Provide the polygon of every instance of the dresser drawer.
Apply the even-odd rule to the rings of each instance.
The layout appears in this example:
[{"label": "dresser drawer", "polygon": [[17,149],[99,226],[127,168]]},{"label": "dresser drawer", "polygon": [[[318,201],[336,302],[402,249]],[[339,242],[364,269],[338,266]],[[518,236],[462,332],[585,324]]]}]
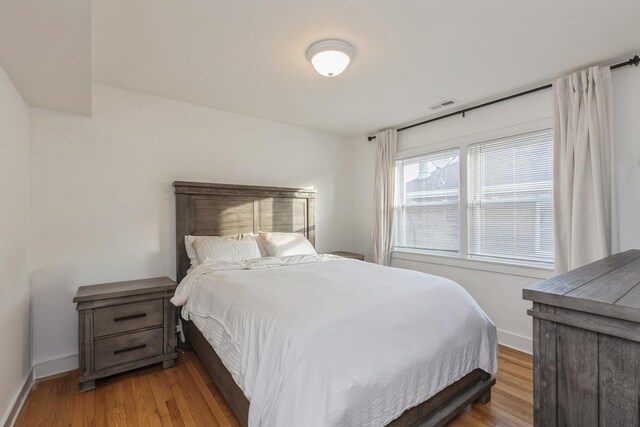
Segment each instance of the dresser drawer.
[{"label": "dresser drawer", "polygon": [[97,337],[145,328],[162,325],[163,321],[163,300],[160,299],[156,300],[125,304],[97,309],[94,312],[94,336]]},{"label": "dresser drawer", "polygon": [[163,355],[163,328],[157,328],[150,330],[126,334],[108,338],[99,339],[95,340],[95,369],[98,370],[155,356]]}]

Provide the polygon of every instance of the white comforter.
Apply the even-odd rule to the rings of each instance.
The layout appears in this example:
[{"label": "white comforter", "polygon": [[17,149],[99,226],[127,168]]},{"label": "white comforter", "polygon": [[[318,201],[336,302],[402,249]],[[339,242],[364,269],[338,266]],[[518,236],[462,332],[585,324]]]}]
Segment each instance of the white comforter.
[{"label": "white comforter", "polygon": [[476,368],[495,374],[497,370],[497,339],[495,326],[464,289],[450,280],[422,273],[322,255],[278,258],[264,258],[236,264],[199,265],[181,282],[172,301],[175,305],[183,305],[182,314],[185,319],[191,318],[207,339],[250,401],[249,426],[382,426],[401,415],[403,411],[422,402]]}]

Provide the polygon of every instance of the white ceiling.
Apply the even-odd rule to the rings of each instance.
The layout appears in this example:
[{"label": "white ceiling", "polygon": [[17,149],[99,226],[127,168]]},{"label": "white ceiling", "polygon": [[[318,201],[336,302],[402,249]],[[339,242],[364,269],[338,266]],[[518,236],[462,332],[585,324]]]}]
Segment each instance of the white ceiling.
[{"label": "white ceiling", "polygon": [[92,76],[91,67],[91,2],[87,0],[0,0],[0,64],[7,73],[28,104],[33,106],[86,115],[90,115],[92,102],[91,95]]},{"label": "white ceiling", "polygon": [[[640,0],[625,0],[231,0],[92,0],[92,23],[86,22],[89,0],[0,0],[0,62],[32,105],[86,113],[91,91],[86,77],[92,73],[93,81],[136,91],[268,119],[346,135],[361,135],[432,114],[429,106],[450,97],[468,103],[556,76],[577,67],[640,51]],[[357,53],[349,69],[332,80],[318,75],[305,58],[306,47],[323,38],[341,38],[353,44]],[[92,31],[92,44],[87,51],[87,40]]]},{"label": "white ceiling", "polygon": [[[640,1],[636,0],[351,0],[238,0],[93,0],[93,49],[94,81],[197,104],[346,135],[359,135],[431,114],[430,105],[448,98],[469,102],[545,79],[580,65],[605,60],[640,49]],[[307,46],[323,38],[340,38],[348,41],[356,47],[356,56],[346,72],[332,80],[318,75],[304,56]]]}]

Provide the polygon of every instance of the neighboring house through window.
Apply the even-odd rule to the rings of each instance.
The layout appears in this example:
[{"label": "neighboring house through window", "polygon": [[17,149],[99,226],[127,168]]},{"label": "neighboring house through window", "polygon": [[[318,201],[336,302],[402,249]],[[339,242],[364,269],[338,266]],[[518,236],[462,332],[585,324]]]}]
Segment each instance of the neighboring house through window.
[{"label": "neighboring house through window", "polygon": [[[548,129],[476,143],[441,151],[402,159],[397,162],[398,181],[396,247],[408,250],[414,249],[466,257],[522,263],[552,264],[554,255],[552,182],[553,176],[553,131]],[[467,168],[461,171],[461,156],[465,156]],[[461,181],[468,185],[461,186]]]}]

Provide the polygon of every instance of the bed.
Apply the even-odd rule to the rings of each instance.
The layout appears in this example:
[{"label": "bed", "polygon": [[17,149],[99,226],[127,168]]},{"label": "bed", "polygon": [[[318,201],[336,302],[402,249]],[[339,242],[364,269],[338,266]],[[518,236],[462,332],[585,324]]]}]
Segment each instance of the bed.
[{"label": "bed", "polygon": [[[255,264],[274,263],[278,266],[247,266],[203,269],[200,275],[186,275],[190,266],[184,241],[186,235],[219,236],[263,231],[303,233],[311,243],[315,243],[315,191],[304,189],[182,182],[174,182],[176,201],[176,256],[178,281],[191,284],[198,292],[184,308],[190,320],[183,323],[187,340],[200,359],[241,425],[342,425],[437,426],[445,424],[472,402],[489,402],[497,368],[496,329],[461,287],[446,279],[323,255],[309,256],[281,261],[260,260]],[[402,318],[405,312],[423,321],[444,306],[457,313],[438,328],[407,328]],[[228,343],[235,339],[246,343],[244,352],[237,354],[235,363],[220,337],[226,334]],[[432,355],[418,360],[402,347],[405,342]],[[369,292],[357,287],[355,277],[365,277]],[[230,317],[225,325],[223,315],[203,315],[212,307]],[[421,311],[416,301],[424,296],[431,292],[425,302],[427,309]],[[385,284],[401,279],[406,286],[390,288]],[[389,319],[397,319],[397,329],[388,327]],[[251,316],[237,317],[243,310],[252,312]],[[428,280],[428,287],[411,284]],[[436,294],[448,302],[437,304]],[[262,324],[247,317],[265,319]],[[268,287],[255,285],[272,281]],[[288,306],[287,299],[295,302],[294,307]],[[399,368],[406,365],[412,369],[403,371]],[[258,306],[257,315],[250,304]]]}]

